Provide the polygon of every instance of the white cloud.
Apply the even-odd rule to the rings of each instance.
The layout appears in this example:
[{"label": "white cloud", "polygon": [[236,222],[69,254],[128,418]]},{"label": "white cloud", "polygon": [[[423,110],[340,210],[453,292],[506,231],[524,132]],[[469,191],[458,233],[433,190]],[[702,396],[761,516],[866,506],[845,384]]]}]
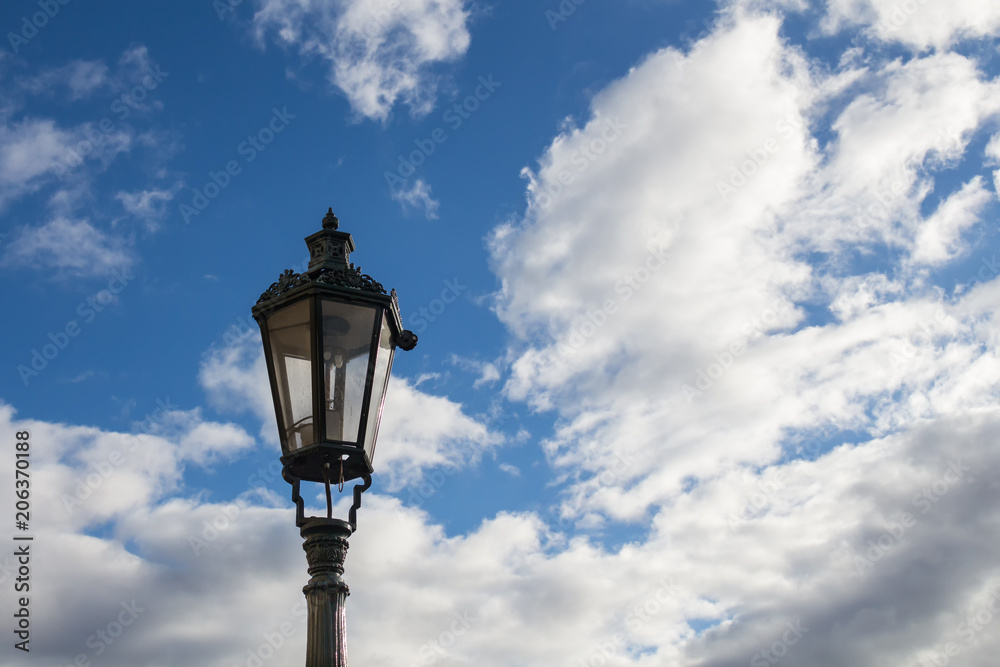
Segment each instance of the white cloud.
[{"label": "white cloud", "polygon": [[77,60],[59,68],[44,70],[34,76],[20,81],[19,86],[25,91],[33,95],[50,94],[60,87],[64,86],[68,89],[70,101],[74,101],[85,98],[104,87],[110,85],[111,79],[107,66],[103,62]]},{"label": "white cloud", "polygon": [[117,92],[127,90],[140,83],[141,79],[147,75],[151,63],[147,47],[139,45],[126,49],[119,58],[116,69],[112,71],[101,61],[74,60],[62,66],[50,68],[40,68],[33,74],[17,79],[15,89],[19,92],[25,92],[31,95],[51,95],[67,92],[69,101],[84,99],[104,88],[108,88]]},{"label": "white cloud", "polygon": [[365,118],[386,121],[397,101],[406,104],[414,115],[424,115],[433,108],[438,88],[434,65],[459,59],[467,50],[470,38],[467,26],[469,15],[465,0],[350,0],[334,3],[317,0],[259,0],[254,20],[258,39],[272,33],[280,44],[297,48],[304,56],[319,56],[329,63],[329,80],[345,93],[354,111]]},{"label": "white cloud", "polygon": [[[90,171],[98,172],[106,168],[118,155],[131,149],[134,139],[132,130],[113,121],[110,129],[99,127],[102,119],[69,125],[52,118],[37,117],[21,113],[26,96],[54,95],[71,102],[86,98],[105,88],[118,92],[132,88],[148,75],[150,63],[146,47],[138,46],[125,50],[113,73],[101,61],[73,61],[61,67],[40,69],[28,77],[14,78],[7,72],[0,72],[10,95],[0,107],[0,211],[12,201],[58,182],[64,194],[69,189],[83,185],[89,186]],[[104,121],[111,121],[112,110],[110,106]],[[88,162],[92,170],[81,168]],[[132,106],[143,106],[132,101]]]},{"label": "white cloud", "polygon": [[464,370],[476,373],[478,376],[473,384],[473,388],[476,389],[487,384],[493,384],[501,379],[501,373],[496,363],[481,361],[474,359],[461,357],[457,355],[452,355],[450,362]]},{"label": "white cloud", "polygon": [[[550,462],[567,474],[564,513],[594,527],[609,519],[637,521],[706,476],[774,462],[801,437],[820,428],[886,434],[918,420],[944,417],[960,406],[989,406],[991,392],[978,377],[995,365],[989,311],[971,298],[951,304],[927,280],[923,266],[943,266],[968,252],[966,235],[994,200],[976,176],[953,192],[944,192],[932,215],[921,214],[941,172],[963,160],[970,137],[998,114],[1000,94],[972,60],[956,54],[936,54],[903,62],[871,59],[865,69],[824,70],[778,38],[775,17],[734,14],[687,54],[659,51],[595,97],[588,122],[559,134],[527,176],[529,203],[524,221],[499,226],[492,237],[492,253],[502,286],[495,309],[514,336],[506,394],[561,416],[556,431],[544,444]],[[900,259],[875,275],[859,259],[890,247],[904,251]],[[828,311],[841,319],[826,324]]]},{"label": "white cloud", "polygon": [[799,215],[788,215],[784,233],[801,238],[803,246],[834,253],[851,252],[859,246],[867,251],[883,243],[913,251],[917,229],[924,225],[920,210],[933,187],[935,174],[954,165],[963,155],[974,131],[1000,112],[1000,87],[994,82],[985,80],[974,61],[953,53],[912,59],[904,64],[895,60],[866,75],[866,86],[855,93],[830,127],[837,138],[827,147],[824,167],[802,177],[808,190],[798,203]]},{"label": "white cloud", "polygon": [[[789,622],[800,631],[781,662],[788,665],[910,664],[954,640],[966,665],[988,667],[1000,645],[989,629],[971,632],[968,619],[984,606],[1000,581],[995,575],[996,549],[981,530],[1000,519],[1000,507],[989,486],[1000,470],[1000,454],[991,444],[1000,436],[1000,414],[994,408],[914,427],[885,439],[837,449],[813,461],[796,461],[755,474],[733,470],[711,477],[654,515],[646,539],[612,550],[548,527],[533,513],[500,513],[461,535],[450,535],[424,513],[378,493],[368,495],[347,558],[346,578],[353,592],[347,603],[352,660],[369,664],[408,664],[420,656],[487,666],[609,663],[636,666],[745,664],[780,640]],[[109,664],[136,664],[152,653],[213,666],[243,664],[283,622],[293,627],[267,661],[283,667],[300,664],[306,638],[301,588],[307,569],[289,505],[265,492],[248,492],[229,502],[174,496],[185,449],[170,435],[130,436],[81,427],[15,420],[10,406],[2,405],[0,426],[8,432],[29,429],[34,442],[52,444],[33,453],[33,509],[46,519],[34,533],[47,547],[32,560],[32,579],[46,585],[32,600],[33,628],[60,627],[46,642],[32,645],[31,661],[13,655],[12,667],[93,655],[97,643],[86,640],[128,608],[138,615],[103,656]],[[117,453],[123,458],[70,513],[62,500]],[[87,535],[87,526],[110,525],[108,536]],[[194,418],[182,432],[193,436],[201,422]],[[711,630],[695,631],[697,621],[715,625]],[[11,613],[12,599],[4,598],[4,613]]]},{"label": "white cloud", "polygon": [[274,413],[274,408],[259,331],[250,327],[257,324],[240,320],[238,330],[228,330],[220,343],[204,354],[199,372],[199,382],[207,393],[210,403],[220,409],[236,413],[251,411],[262,423],[260,437],[277,446],[278,436]]},{"label": "white cloud", "polygon": [[497,467],[502,471],[512,476],[516,477],[520,477],[521,473],[520,469],[518,467],[508,463],[502,463]]},{"label": "white cloud", "polygon": [[488,426],[465,414],[461,405],[447,398],[421,392],[404,379],[393,378],[388,388],[382,424],[379,431],[379,443],[376,455],[381,469],[387,466],[388,480],[385,487],[392,491],[421,480],[425,470],[436,468],[455,469],[477,462],[482,455],[503,443],[503,436],[490,430]]},{"label": "white cloud", "polygon": [[827,13],[824,26],[827,32],[836,32],[850,26],[865,26],[873,36],[882,41],[900,43],[918,50],[934,49],[943,50],[963,40],[982,38],[993,35],[1000,27],[1000,6],[989,0],[852,0],[827,0]]},{"label": "white cloud", "polygon": [[405,210],[410,207],[422,210],[428,220],[437,219],[440,202],[432,198],[431,187],[422,179],[417,179],[408,187],[402,186],[392,191],[391,196],[393,200],[400,202]]},{"label": "white cloud", "polygon": [[13,123],[4,119],[0,123],[0,208],[16,198],[38,189],[48,177],[60,174],[66,169],[64,165],[74,146],[79,139],[77,132],[60,128],[51,119],[26,119]]},{"label": "white cloud", "polygon": [[12,267],[26,267],[39,270],[56,269],[61,275],[76,276],[105,276],[114,271],[130,267],[134,259],[127,240],[109,235],[96,228],[87,220],[78,220],[57,216],[39,227],[26,227],[21,229],[6,246],[2,260],[4,265]]},{"label": "white cloud", "polygon": [[969,227],[980,221],[980,213],[987,203],[996,197],[982,186],[982,177],[977,176],[942,202],[935,212],[926,220],[917,233],[913,255],[915,261],[933,265],[943,263],[955,258],[966,249],[962,236]]},{"label": "white cloud", "polygon": [[[956,180],[942,173],[969,159],[968,144],[998,113],[996,86],[964,55],[936,53],[900,61],[850,59],[830,73],[782,39],[778,16],[733,15],[689,53],[665,50],[652,55],[595,97],[588,121],[559,133],[528,177],[526,219],[499,226],[490,243],[501,285],[495,309],[512,334],[508,360],[479,367],[483,379],[509,365],[506,395],[556,413],[555,432],[541,444],[556,474],[563,524],[547,526],[539,511],[498,512],[458,534],[404,501],[368,494],[347,560],[351,659],[367,664],[586,665],[721,667],[772,663],[765,650],[789,667],[919,664],[957,650],[963,665],[989,667],[1000,649],[1000,633],[971,621],[1000,586],[996,568],[1000,421],[996,259],[975,255],[968,234],[996,210],[975,165]],[[34,511],[41,517],[34,580],[45,583],[31,611],[46,640],[31,659],[65,664],[132,601],[144,610],[105,656],[107,664],[140,665],[152,655],[213,667],[245,664],[283,621],[295,629],[265,664],[301,664],[305,636],[301,603],[305,566],[284,488],[241,492],[237,503],[213,502],[202,489],[183,487],[183,466],[204,465],[244,452],[253,440],[238,425],[205,421],[199,411],[165,411],[142,436],[14,418],[12,408],[0,403],[0,430],[33,433]],[[391,491],[467,464],[502,444],[502,438],[459,403],[393,379],[376,457],[380,487]],[[274,444],[273,410],[256,332],[243,328],[203,358],[199,381],[219,408],[252,411]],[[930,268],[947,270],[964,288],[935,283]],[[64,496],[80,489],[87,497],[67,506]],[[89,231],[67,219],[69,238]],[[9,493],[0,510],[12,515]]]},{"label": "white cloud", "polygon": [[[422,392],[405,379],[394,376],[390,379],[375,455],[382,484],[391,492],[420,481],[427,470],[435,469],[454,470],[478,461],[483,454],[502,444],[502,436],[490,430],[487,425],[464,413],[462,405],[447,398]],[[262,436],[277,444],[274,410],[259,334],[251,330],[239,336],[228,336],[226,344],[213,348],[203,358],[198,379],[214,405],[235,412],[250,409],[262,423]]]},{"label": "white cloud", "polygon": [[118,192],[115,197],[120,202],[127,213],[131,216],[143,221],[147,226],[154,229],[157,225],[167,214],[166,204],[174,198],[174,190],[152,188],[134,192]]},{"label": "white cloud", "polygon": [[477,388],[485,384],[490,384],[499,380],[501,376],[498,368],[493,363],[483,362],[480,369],[481,373],[480,377],[475,380],[473,387]]}]

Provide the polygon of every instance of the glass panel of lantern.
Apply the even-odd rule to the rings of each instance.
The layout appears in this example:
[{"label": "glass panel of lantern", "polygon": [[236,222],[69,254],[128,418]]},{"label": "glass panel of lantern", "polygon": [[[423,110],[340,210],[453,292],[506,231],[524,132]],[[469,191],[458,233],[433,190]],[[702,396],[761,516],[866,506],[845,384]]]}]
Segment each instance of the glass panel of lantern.
[{"label": "glass panel of lantern", "polygon": [[376,360],[374,365],[373,384],[371,392],[371,406],[368,413],[368,423],[366,429],[364,447],[370,463],[373,458],[373,453],[389,376],[391,371],[391,367],[394,350],[392,343],[392,336],[385,313],[382,313],[378,347],[376,349]]},{"label": "glass panel of lantern", "polygon": [[380,312],[379,308],[336,301],[329,299],[321,299],[324,401],[326,440],[360,446],[359,438],[369,373],[370,354],[376,329],[376,317]]},{"label": "glass panel of lantern", "polygon": [[271,360],[280,406],[281,422],[278,426],[282,437],[282,446],[286,453],[291,453],[316,442],[313,414],[310,311],[311,300],[307,299],[290,305],[274,313],[267,318],[267,333],[272,354]]}]

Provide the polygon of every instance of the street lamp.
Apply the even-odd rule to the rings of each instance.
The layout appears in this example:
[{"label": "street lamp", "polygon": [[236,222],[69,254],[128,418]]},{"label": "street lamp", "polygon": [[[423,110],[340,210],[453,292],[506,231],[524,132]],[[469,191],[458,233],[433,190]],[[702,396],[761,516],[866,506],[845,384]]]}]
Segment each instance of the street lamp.
[{"label": "street lamp", "polygon": [[[411,351],[418,337],[402,327],[395,289],[387,294],[382,285],[348,261],[355,247],[351,234],[337,230],[340,222],[330,209],[323,219],[322,230],[306,238],[311,263],[302,275],[287,269],[260,298],[251,311],[260,327],[282,450],[283,478],[292,485],[292,497],[296,507],[296,522],[304,541],[311,579],[303,589],[308,603],[307,667],[347,667],[344,603],[349,591],[342,578],[349,536],[354,532],[362,492],[371,487],[372,459],[395,347]],[[301,481],[324,483],[327,502],[327,517],[305,517],[300,488]],[[332,518],[331,480],[340,488],[355,478],[363,482],[354,486],[354,501],[347,521]]]}]

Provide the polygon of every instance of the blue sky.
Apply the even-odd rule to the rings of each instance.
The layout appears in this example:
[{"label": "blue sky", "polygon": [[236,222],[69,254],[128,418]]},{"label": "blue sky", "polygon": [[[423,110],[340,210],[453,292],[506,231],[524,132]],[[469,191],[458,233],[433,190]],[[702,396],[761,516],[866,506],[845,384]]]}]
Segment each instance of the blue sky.
[{"label": "blue sky", "polygon": [[[298,605],[306,573],[287,486],[275,472],[279,449],[259,338],[249,309],[284,269],[304,267],[305,244],[331,206],[358,246],[351,259],[399,295],[404,323],[421,337],[417,349],[396,356],[374,467],[347,563],[351,660],[368,665],[823,665],[990,665],[1000,646],[992,621],[1000,606],[997,545],[998,324],[997,183],[1000,178],[1000,7],[980,0],[772,0],[483,3],[466,0],[253,0],[158,4],[9,2],[0,12],[0,261],[5,319],[0,418],[4,433],[31,431],[34,546],[31,654],[4,647],[4,664],[291,665],[302,663],[305,628]],[[5,611],[12,608],[10,556],[1,561]],[[11,479],[13,452],[1,464]]]}]

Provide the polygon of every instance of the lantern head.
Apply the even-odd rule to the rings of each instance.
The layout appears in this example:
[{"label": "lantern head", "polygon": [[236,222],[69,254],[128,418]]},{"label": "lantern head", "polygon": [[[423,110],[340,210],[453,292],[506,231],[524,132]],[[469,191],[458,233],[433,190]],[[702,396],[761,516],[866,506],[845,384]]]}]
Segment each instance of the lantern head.
[{"label": "lantern head", "polygon": [[316,482],[343,482],[358,478],[369,479],[381,414],[395,349],[411,350],[416,344],[417,336],[402,327],[396,291],[386,292],[383,286],[350,262],[350,253],[356,249],[350,233],[339,231],[339,221],[330,209],[323,221],[323,229],[305,239],[311,255],[308,269],[302,274],[287,270],[263,293],[251,312],[260,326],[287,477]]}]

